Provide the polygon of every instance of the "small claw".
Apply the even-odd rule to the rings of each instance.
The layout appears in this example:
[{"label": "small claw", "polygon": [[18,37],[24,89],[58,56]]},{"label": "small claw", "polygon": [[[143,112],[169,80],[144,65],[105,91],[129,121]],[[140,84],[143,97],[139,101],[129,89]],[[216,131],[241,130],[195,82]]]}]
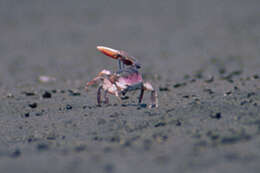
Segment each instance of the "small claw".
[{"label": "small claw", "polygon": [[114,59],[118,59],[118,55],[121,53],[119,51],[114,49],[102,46],[97,46],[97,49],[104,54],[113,58]]}]

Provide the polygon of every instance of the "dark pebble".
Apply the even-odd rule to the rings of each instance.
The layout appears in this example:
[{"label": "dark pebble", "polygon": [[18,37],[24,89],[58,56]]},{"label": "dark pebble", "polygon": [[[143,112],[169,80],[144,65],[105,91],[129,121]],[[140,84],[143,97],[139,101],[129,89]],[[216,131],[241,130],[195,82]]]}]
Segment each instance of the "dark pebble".
[{"label": "dark pebble", "polygon": [[68,104],[66,106],[66,110],[71,110],[72,108],[72,106]]},{"label": "dark pebble", "polygon": [[190,96],[189,95],[186,95],[182,97],[188,99]]},{"label": "dark pebble", "polygon": [[259,79],[259,75],[256,74],[254,75],[253,76],[254,79]]},{"label": "dark pebble", "polygon": [[110,138],[110,142],[112,142],[115,143],[113,142],[119,143],[120,141],[120,140],[119,136],[114,136]]},{"label": "dark pebble", "polygon": [[28,143],[34,142],[38,140],[34,137],[29,137],[27,140]]},{"label": "dark pebble", "polygon": [[51,98],[52,96],[50,92],[46,91],[45,91],[42,96],[44,98]]},{"label": "dark pebble", "polygon": [[81,108],[84,109],[85,109],[89,107],[85,105]]},{"label": "dark pebble", "polygon": [[29,111],[28,113],[25,113],[24,116],[26,118],[28,118],[30,115]]},{"label": "dark pebble", "polygon": [[15,158],[19,157],[20,155],[21,157],[21,151],[18,149],[15,150],[15,151],[11,153],[10,157]]},{"label": "dark pebble", "polygon": [[204,89],[203,91],[208,93],[209,94],[215,94],[213,93],[215,92],[210,89]]},{"label": "dark pebble", "polygon": [[222,114],[219,112],[215,114],[211,114],[210,117],[214,119],[218,119],[222,118]]},{"label": "dark pebble", "polygon": [[251,92],[247,94],[247,98],[248,98],[255,95],[255,92]]},{"label": "dark pebble", "polygon": [[224,137],[221,139],[221,143],[226,144],[232,144],[242,141],[247,141],[251,139],[251,136],[247,135],[239,135],[237,136]]},{"label": "dark pebble", "polygon": [[92,138],[94,139],[92,140],[97,141],[103,141],[103,138],[98,136],[96,136]]},{"label": "dark pebble", "polygon": [[186,86],[186,83],[184,82],[182,83],[178,83],[172,86],[175,88],[177,88],[181,87]]},{"label": "dark pebble", "polygon": [[57,94],[57,90],[55,89],[54,88],[51,92],[55,94],[56,92]]},{"label": "dark pebble", "polygon": [[29,107],[32,108],[36,108],[37,107],[37,103],[34,102],[34,103],[29,104]]},{"label": "dark pebble", "polygon": [[163,91],[161,92],[165,91],[169,91],[169,88],[165,87],[159,87],[159,91]]},{"label": "dark pebble", "polygon": [[35,116],[42,116],[44,111],[40,111],[42,112],[37,112],[36,111]]},{"label": "dark pebble", "polygon": [[45,151],[49,149],[49,146],[48,145],[44,143],[41,143],[37,145],[37,150],[40,151]]},{"label": "dark pebble", "polygon": [[36,93],[30,92],[22,92],[27,96],[34,96],[35,94]]},{"label": "dark pebble", "polygon": [[240,104],[241,106],[246,104],[248,102],[246,101],[241,101]]},{"label": "dark pebble", "polygon": [[224,94],[226,95],[231,95],[232,93],[232,91],[229,91]]},{"label": "dark pebble", "polygon": [[147,104],[139,104],[139,107],[142,108],[146,108],[147,106]]},{"label": "dark pebble", "polygon": [[160,122],[156,124],[155,123],[154,127],[161,127],[166,125],[166,123],[164,122]]},{"label": "dark pebble", "polygon": [[180,120],[177,120],[176,125],[177,126],[181,126],[182,124]]},{"label": "dark pebble", "polygon": [[82,95],[78,92],[73,90],[68,90],[70,96],[79,96]]}]

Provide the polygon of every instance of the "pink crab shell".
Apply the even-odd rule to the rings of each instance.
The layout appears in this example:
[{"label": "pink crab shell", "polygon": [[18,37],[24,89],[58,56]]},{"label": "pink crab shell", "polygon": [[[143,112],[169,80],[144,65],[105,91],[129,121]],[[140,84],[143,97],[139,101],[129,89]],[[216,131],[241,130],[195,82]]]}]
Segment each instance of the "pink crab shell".
[{"label": "pink crab shell", "polygon": [[117,85],[123,89],[127,88],[127,86],[129,86],[137,84],[142,82],[143,81],[142,76],[138,73],[133,73],[133,74],[126,77],[120,77],[117,83]]}]

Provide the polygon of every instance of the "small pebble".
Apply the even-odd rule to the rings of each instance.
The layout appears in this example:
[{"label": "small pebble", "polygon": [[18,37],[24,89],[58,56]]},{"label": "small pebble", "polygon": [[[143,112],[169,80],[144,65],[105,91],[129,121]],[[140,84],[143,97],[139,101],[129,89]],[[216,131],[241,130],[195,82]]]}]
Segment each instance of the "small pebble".
[{"label": "small pebble", "polygon": [[241,106],[247,103],[247,101],[243,100],[245,101],[241,101],[240,104]]},{"label": "small pebble", "polygon": [[254,75],[253,76],[254,79],[259,79],[259,75],[256,74]]},{"label": "small pebble", "polygon": [[210,117],[214,119],[218,119],[222,118],[221,112],[219,112],[215,114],[211,114]]},{"label": "small pebble", "polygon": [[181,126],[182,124],[180,120],[177,120],[176,125],[177,126]]},{"label": "small pebble", "polygon": [[178,83],[172,86],[175,88],[180,88],[178,87],[186,86],[186,83],[184,82],[182,83]]},{"label": "small pebble", "polygon": [[51,98],[52,96],[50,92],[46,91],[45,91],[42,96],[44,98]]},{"label": "small pebble", "polygon": [[36,108],[37,107],[37,103],[34,102],[34,103],[29,104],[29,107],[32,108]]},{"label": "small pebble", "polygon": [[169,88],[165,87],[159,87],[159,91],[169,91]]},{"label": "small pebble", "polygon": [[251,92],[247,94],[247,98],[248,98],[255,95],[255,92]]},{"label": "small pebble", "polygon": [[68,104],[67,103],[66,108],[67,110],[71,110],[72,108],[72,106]]},{"label": "small pebble", "polygon": [[29,111],[28,113],[26,113],[25,112],[24,117],[28,118],[30,115]]},{"label": "small pebble", "polygon": [[27,96],[34,96],[35,94],[36,93],[30,92],[22,92]]},{"label": "small pebble", "polygon": [[227,96],[232,94],[232,91],[229,91],[225,93],[224,96]]},{"label": "small pebble", "polygon": [[164,122],[160,122],[156,124],[155,123],[154,127],[161,127],[166,125],[166,123]]},{"label": "small pebble", "polygon": [[78,91],[74,90],[68,90],[70,96],[80,96],[80,93]]},{"label": "small pebble", "polygon": [[204,89],[203,91],[208,93],[209,94],[215,94],[213,93],[215,92],[210,89]]}]

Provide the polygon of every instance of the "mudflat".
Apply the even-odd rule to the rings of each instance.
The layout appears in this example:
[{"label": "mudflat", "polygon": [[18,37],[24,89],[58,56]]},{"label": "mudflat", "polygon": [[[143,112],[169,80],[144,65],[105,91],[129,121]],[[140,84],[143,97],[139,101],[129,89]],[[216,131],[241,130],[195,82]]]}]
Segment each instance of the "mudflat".
[{"label": "mudflat", "polygon": [[[0,5],[0,110],[0,172],[66,172],[103,172],[107,173],[158,172],[259,172],[260,166],[260,48],[260,2],[256,0],[212,1],[190,1],[186,0],[146,1],[76,1],[30,0],[18,1],[1,0]],[[96,106],[96,87],[91,87],[87,92],[84,85],[103,69],[116,70],[117,62],[103,55],[95,49],[99,45],[127,51],[141,62],[144,81],[150,81],[159,93],[159,108],[149,109],[149,93],[145,93],[143,103],[137,104],[138,91],[129,93],[121,105],[114,96],[110,96],[110,105]]]}]

